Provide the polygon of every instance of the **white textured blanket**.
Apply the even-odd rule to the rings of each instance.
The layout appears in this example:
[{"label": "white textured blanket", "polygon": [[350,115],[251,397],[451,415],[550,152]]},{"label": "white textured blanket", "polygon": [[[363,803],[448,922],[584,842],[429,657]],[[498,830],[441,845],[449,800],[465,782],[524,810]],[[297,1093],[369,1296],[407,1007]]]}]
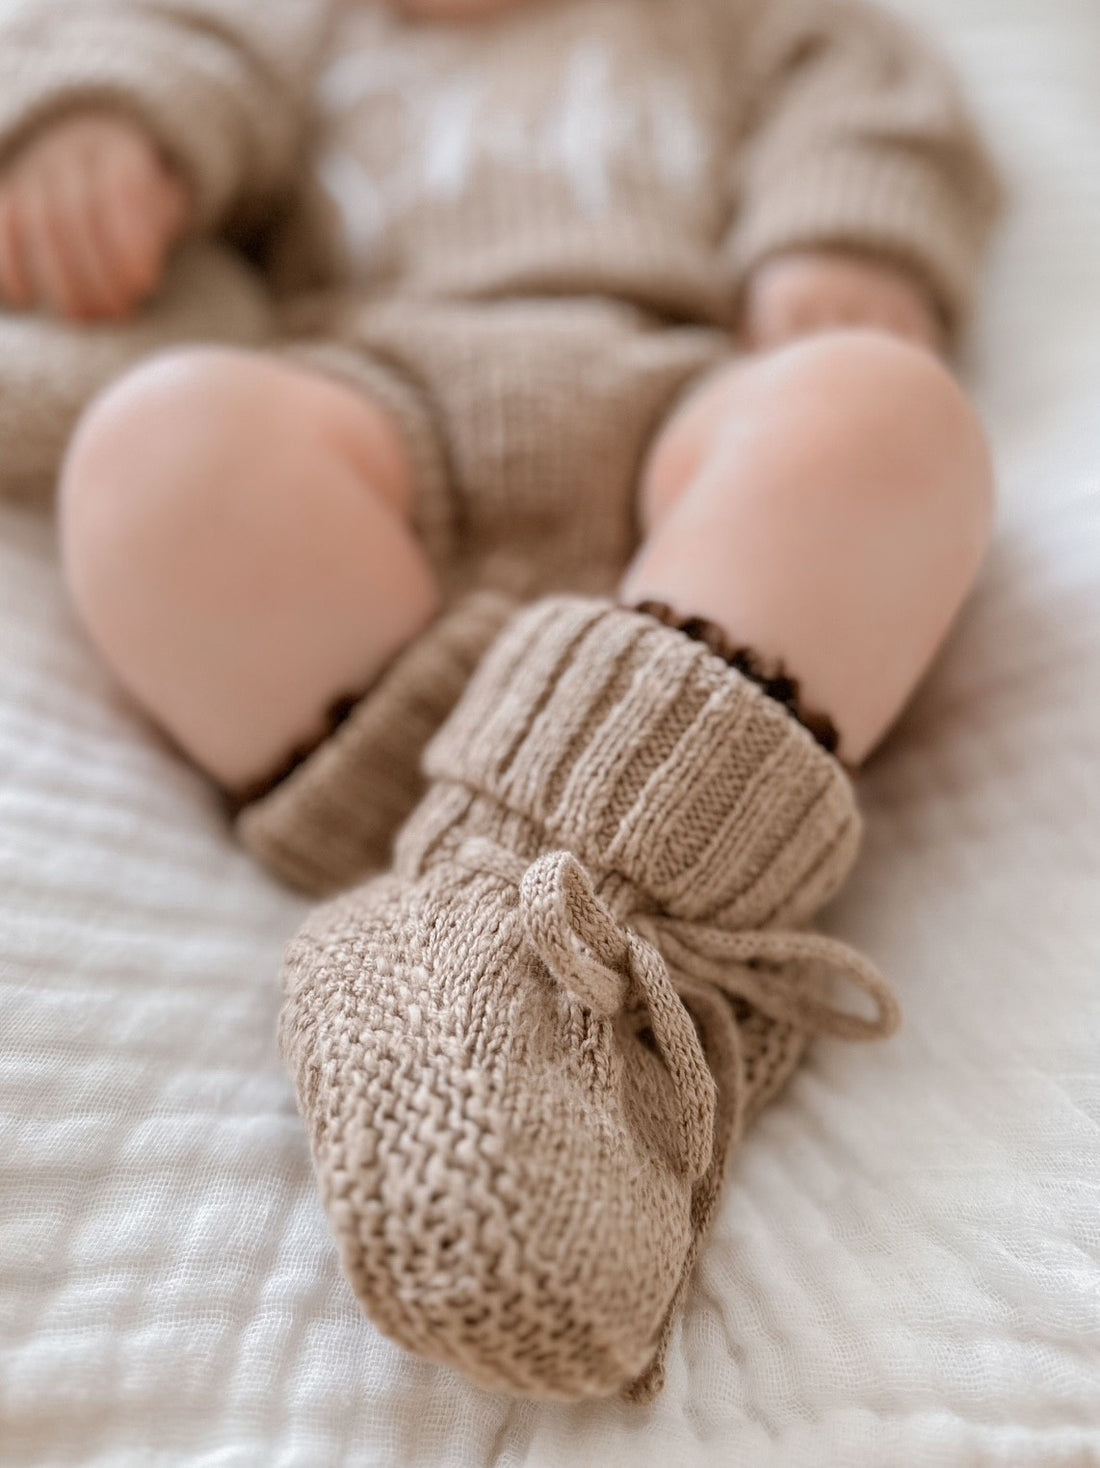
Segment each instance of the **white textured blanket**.
[{"label": "white textured blanket", "polygon": [[28,510],[0,514],[0,1464],[269,1468],[632,1465],[810,1468],[1100,1465],[1100,7],[1095,0],[907,0],[908,11],[936,23],[970,78],[1017,194],[969,366],[997,442],[1005,497],[1000,539],[981,590],[947,657],[864,782],[870,835],[858,875],[830,923],[881,961],[903,991],[908,1023],[896,1042],[864,1051],[825,1042],[743,1149],[671,1359],[668,1389],[653,1409],[537,1407],[484,1394],[389,1347],[361,1318],[339,1274],[310,1176],[305,1141],[273,1044],[279,950],[302,910],[235,851],[213,798],[116,696],[72,625],[61,593],[47,521]]}]

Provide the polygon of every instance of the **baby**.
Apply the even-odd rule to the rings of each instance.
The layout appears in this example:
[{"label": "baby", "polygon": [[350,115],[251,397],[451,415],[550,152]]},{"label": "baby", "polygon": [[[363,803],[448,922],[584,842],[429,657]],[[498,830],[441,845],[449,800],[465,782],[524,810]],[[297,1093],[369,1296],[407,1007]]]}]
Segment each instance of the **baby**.
[{"label": "baby", "polygon": [[[342,1260],[371,1318],[400,1343],[492,1387],[549,1397],[653,1393],[685,1286],[743,1125],[786,1080],[811,1034],[881,1035],[897,1021],[891,994],[865,959],[803,927],[850,870],[860,824],[849,778],[897,717],[969,591],[991,533],[991,467],[978,419],[940,358],[964,321],[997,195],[991,168],[944,66],[894,20],[848,0],[278,0],[57,0],[9,6],[0,25],[0,290],[13,310],[40,306],[89,328],[156,317],[158,290],[185,236],[235,239],[263,269],[279,306],[267,349],[212,345],[162,351],[122,376],[84,414],[61,470],[61,538],[68,585],[89,633],[130,693],[235,802],[242,839],[275,872],[317,893],[352,890],[315,912],[288,954],[282,1032]],[[827,980],[840,975],[873,1000],[871,1014],[834,1008]]]}]

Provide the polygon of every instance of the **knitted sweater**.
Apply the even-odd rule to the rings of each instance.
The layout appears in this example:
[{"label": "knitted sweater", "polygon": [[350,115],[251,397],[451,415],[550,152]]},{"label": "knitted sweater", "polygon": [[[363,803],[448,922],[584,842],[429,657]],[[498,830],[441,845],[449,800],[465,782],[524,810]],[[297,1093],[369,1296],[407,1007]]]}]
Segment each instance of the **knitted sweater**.
[{"label": "knitted sweater", "polygon": [[670,319],[732,326],[747,273],[772,252],[803,246],[852,247],[906,263],[928,284],[951,328],[964,317],[997,195],[994,175],[947,68],[899,22],[852,0],[525,0],[473,24],[420,23],[364,0],[12,0],[0,19],[0,165],[42,121],[91,102],[114,105],[142,120],[193,186],[200,230],[260,240],[274,281],[285,296],[328,287],[379,295],[467,299],[595,294],[630,302]]}]

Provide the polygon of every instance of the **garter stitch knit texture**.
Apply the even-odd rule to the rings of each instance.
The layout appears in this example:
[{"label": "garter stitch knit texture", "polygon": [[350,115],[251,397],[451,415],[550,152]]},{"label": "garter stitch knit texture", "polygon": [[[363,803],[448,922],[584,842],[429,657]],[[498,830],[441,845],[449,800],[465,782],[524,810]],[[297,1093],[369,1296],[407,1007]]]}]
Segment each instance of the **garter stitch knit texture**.
[{"label": "garter stitch knit texture", "polygon": [[[867,961],[835,942],[799,929],[841,883],[855,855],[860,822],[844,771],[781,706],[705,647],[647,617],[595,600],[550,597],[514,616],[425,757],[430,789],[399,835],[393,870],[313,913],[288,952],[281,1037],[308,1127],[324,1199],[347,1273],[372,1320],[399,1343],[491,1387],[562,1400],[617,1393],[642,1401],[659,1389],[665,1350],[694,1260],[719,1198],[727,1157],[746,1122],[781,1084],[814,1031],[861,1039],[889,1032],[898,1017],[890,993]],[[868,1017],[834,1007],[828,977],[840,975],[874,1001]]]}]

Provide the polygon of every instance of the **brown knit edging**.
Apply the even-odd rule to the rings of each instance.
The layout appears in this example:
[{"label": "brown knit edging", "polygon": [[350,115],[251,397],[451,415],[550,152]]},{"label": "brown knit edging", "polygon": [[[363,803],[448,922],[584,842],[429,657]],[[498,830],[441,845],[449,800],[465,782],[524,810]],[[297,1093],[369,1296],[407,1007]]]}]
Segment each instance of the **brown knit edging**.
[{"label": "brown knit edging", "polygon": [[829,754],[836,754],[841,739],[835,725],[827,715],[805,707],[802,702],[799,682],[789,674],[781,660],[764,658],[751,647],[735,645],[720,626],[702,618],[681,616],[665,603],[649,600],[634,605],[632,609],[705,645],[708,649],[757,685],[770,697],[783,706]]}]

